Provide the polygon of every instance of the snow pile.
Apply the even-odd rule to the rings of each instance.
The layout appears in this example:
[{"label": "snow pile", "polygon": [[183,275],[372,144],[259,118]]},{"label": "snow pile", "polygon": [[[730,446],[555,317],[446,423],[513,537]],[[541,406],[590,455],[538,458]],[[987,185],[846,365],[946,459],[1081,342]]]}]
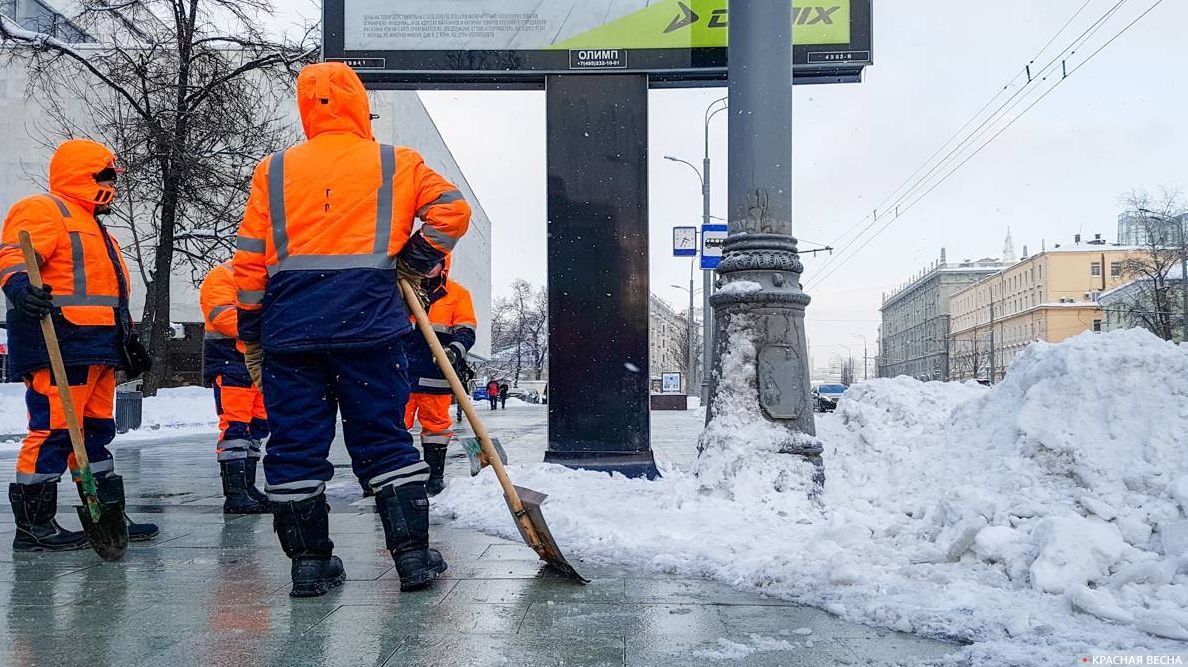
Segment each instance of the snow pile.
[{"label": "snow pile", "polygon": [[19,434],[22,438],[27,428],[27,410],[25,402],[25,387],[23,383],[0,383],[0,435],[6,439],[10,436]]},{"label": "snow pile", "polygon": [[[741,318],[734,318],[729,333],[732,344],[722,359],[722,378],[718,388],[713,420],[706,428],[699,441],[699,456],[691,471],[701,484],[701,493],[715,493],[739,502],[778,503],[800,502],[802,511],[811,511],[810,496],[816,496],[813,483],[814,467],[804,457],[785,454],[807,450],[820,451],[821,445],[815,438],[793,433],[764,418],[754,398],[757,394],[755,372],[756,349],[746,329],[750,324]],[[788,496],[771,496],[772,490],[777,494],[790,492]]]},{"label": "snow pile", "polygon": [[[970,384],[923,383],[903,378],[867,382],[850,389],[834,415],[818,420],[826,470],[826,490],[814,501],[805,490],[813,468],[779,449],[793,444],[752,413],[744,394],[754,383],[753,351],[742,334],[733,336],[714,423],[702,439],[703,454],[691,471],[668,470],[659,482],[632,480],[542,464],[509,467],[516,483],[551,494],[544,511],[558,542],[572,557],[713,579],[820,607],[845,619],[969,643],[956,659],[977,664],[1059,665],[1090,651],[1181,652],[1188,637],[1188,361],[1188,351],[1138,331],[1083,335],[1058,345],[1034,344],[1018,357],[1003,382],[992,389]],[[469,525],[517,538],[492,474],[456,481],[437,499],[434,510]]]},{"label": "snow pile", "polygon": [[155,397],[144,399],[141,430],[147,430],[203,427],[216,428],[218,423],[212,390],[205,387],[192,386],[161,389]]},{"label": "snow pile", "polygon": [[[217,427],[212,390],[202,387],[161,388],[156,397],[144,399],[141,429],[118,437],[121,439],[156,433],[159,429],[182,430],[209,430]],[[0,383],[0,437],[9,443],[18,442],[25,436],[27,428],[27,411],[25,403],[25,387],[23,383]]]}]

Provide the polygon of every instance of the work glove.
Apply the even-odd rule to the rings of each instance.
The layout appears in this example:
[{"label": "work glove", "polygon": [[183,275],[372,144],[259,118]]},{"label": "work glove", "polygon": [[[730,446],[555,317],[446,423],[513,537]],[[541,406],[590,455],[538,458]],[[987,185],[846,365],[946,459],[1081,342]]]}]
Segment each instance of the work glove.
[{"label": "work glove", "polygon": [[445,353],[450,365],[454,370],[457,375],[461,378],[462,374],[461,366],[463,359],[456,349],[452,347],[445,348]]},{"label": "work glove", "polygon": [[243,341],[245,362],[247,366],[250,378],[258,390],[263,394],[263,372],[262,368],[263,362],[263,352],[261,343]]},{"label": "work glove", "polygon": [[35,287],[31,284],[27,284],[13,295],[14,308],[23,314],[38,320],[43,318],[53,309],[52,294],[52,286]]},{"label": "work glove", "polygon": [[428,310],[430,303],[430,298],[422,283],[425,276],[402,258],[398,258],[397,263],[397,273],[399,278],[406,281],[410,285],[423,309]]},{"label": "work glove", "polygon": [[128,380],[133,380],[152,370],[153,364],[151,356],[141,341],[137,333],[131,332],[125,338],[122,345],[123,363]]}]

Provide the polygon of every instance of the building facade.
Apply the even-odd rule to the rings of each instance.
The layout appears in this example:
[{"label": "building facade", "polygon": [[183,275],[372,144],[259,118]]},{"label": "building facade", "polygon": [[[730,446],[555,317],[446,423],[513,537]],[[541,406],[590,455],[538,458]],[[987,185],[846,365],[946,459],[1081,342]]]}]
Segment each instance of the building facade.
[{"label": "building facade", "polygon": [[883,299],[877,363],[878,377],[910,376],[923,380],[946,380],[952,375],[949,367],[950,297],[956,292],[1000,270],[1004,265],[998,260],[988,258],[951,264],[946,262],[946,253],[942,248],[940,260],[916,276],[904,286]]},{"label": "building facade", "polygon": [[1088,330],[1101,330],[1104,326],[1102,309],[1097,300],[1099,295],[1122,283],[1123,261],[1134,248],[1105,245],[1099,240],[1043,252],[1024,259],[953,294],[950,300],[951,324],[951,380],[984,379],[993,381],[1003,376],[1012,361],[1030,343],[1039,340],[1055,343]]},{"label": "building facade", "polygon": [[[1185,312],[1184,288],[1181,267],[1178,263],[1168,271],[1159,288],[1152,278],[1142,278],[1129,281],[1101,294],[1098,301],[1102,311],[1103,330],[1108,331],[1133,328],[1145,328],[1160,336],[1165,336],[1166,332],[1159,331],[1164,324],[1168,327],[1174,341],[1183,342],[1188,339],[1184,327]],[[1156,304],[1157,300],[1166,303],[1161,307]],[[1159,299],[1154,298],[1159,291],[1163,293]]]},{"label": "building facade", "polygon": [[[412,91],[374,91],[370,93],[373,112],[380,116],[372,123],[375,138],[382,143],[411,146],[422,154],[427,164],[455,184],[470,204],[473,212],[470,229],[455,251],[451,275],[471,291],[480,326],[473,354],[482,357],[490,356],[491,276],[491,223],[478,199],[417,94]],[[21,64],[13,62],[0,69],[0,146],[0,215],[20,198],[42,190],[51,151],[46,145],[55,141],[42,104],[26,95],[29,79]],[[178,263],[171,278],[171,320],[177,323],[177,338],[171,342],[170,354],[180,373],[170,383],[195,382],[201,346],[202,317],[198,302],[198,289],[190,269]],[[50,31],[64,39],[91,42],[95,39],[81,33],[74,35],[72,24],[55,11],[55,4],[42,0],[0,0],[0,13],[17,19],[29,30]],[[139,266],[130,254],[126,257],[132,278],[132,314],[137,320],[142,312],[146,291]],[[85,119],[85,100],[64,99],[56,101],[72,116]],[[287,118],[295,128],[301,128],[295,99],[287,107]],[[112,229],[125,249],[131,246],[127,231]]]},{"label": "building facade", "polygon": [[[1118,229],[1117,244],[1128,246],[1147,246],[1153,243],[1172,245],[1179,245],[1181,230],[1188,226],[1188,212],[1164,218],[1157,215],[1144,214],[1140,212],[1126,211],[1118,215]],[[1152,239],[1152,235],[1157,235],[1158,239]]]},{"label": "building facade", "polygon": [[[684,342],[688,337],[687,331],[689,323],[668,304],[655,295],[651,295],[647,300],[647,375],[651,380],[652,388],[655,389],[663,373],[684,373],[689,351]],[[687,392],[690,385],[688,376],[682,375],[681,381],[682,387]]]}]

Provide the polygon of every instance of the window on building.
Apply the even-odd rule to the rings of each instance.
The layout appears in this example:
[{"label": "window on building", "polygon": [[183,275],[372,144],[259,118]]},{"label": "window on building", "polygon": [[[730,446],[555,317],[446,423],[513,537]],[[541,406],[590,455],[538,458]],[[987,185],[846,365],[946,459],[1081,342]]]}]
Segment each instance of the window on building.
[{"label": "window on building", "polygon": [[1102,319],[1093,319],[1093,332],[1102,332]]},{"label": "window on building", "polygon": [[1110,277],[1120,277],[1122,274],[1122,262],[1111,262],[1110,267]]},{"label": "window on building", "polygon": [[1092,277],[1100,277],[1102,274],[1102,266],[1101,262],[1092,262],[1090,268],[1090,273]]}]

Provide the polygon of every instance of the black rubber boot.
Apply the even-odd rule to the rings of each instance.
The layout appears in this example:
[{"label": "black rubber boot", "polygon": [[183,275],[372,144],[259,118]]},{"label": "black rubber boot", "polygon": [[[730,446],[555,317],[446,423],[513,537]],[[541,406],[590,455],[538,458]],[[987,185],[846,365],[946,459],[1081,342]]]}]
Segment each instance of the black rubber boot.
[{"label": "black rubber boot", "polygon": [[424,484],[410,483],[398,487],[386,486],[376,493],[377,508],[384,528],[387,546],[392,554],[401,582],[401,591],[415,591],[429,587],[439,574],[447,570],[447,564],[438,551],[428,548],[429,504]]},{"label": "black rubber boot", "polygon": [[237,459],[233,460],[220,461],[222,488],[225,499],[223,507],[224,514],[261,514],[269,512],[269,507],[253,498],[249,492],[248,459]]},{"label": "black rubber boot", "polygon": [[259,457],[249,457],[245,459],[246,465],[246,472],[245,476],[247,488],[247,492],[250,497],[265,508],[267,512],[268,502],[267,494],[260,490],[256,485]]},{"label": "black rubber boot", "polygon": [[430,475],[425,488],[428,496],[435,496],[445,489],[444,470],[446,458],[447,445],[438,443],[423,443],[424,459],[430,470]]},{"label": "black rubber boot", "polygon": [[329,539],[328,510],[324,494],[297,502],[270,503],[274,517],[274,529],[286,554],[292,561],[291,572],[292,584],[291,597],[310,597],[321,596],[333,588],[342,585],[346,577],[342,561],[332,554],[333,542]]},{"label": "black rubber boot", "polygon": [[83,532],[68,531],[58,524],[55,519],[57,507],[58,483],[54,481],[40,484],[26,485],[15,483],[9,484],[9,498],[14,514],[16,526],[16,534],[13,541],[13,550],[18,552],[39,551],[62,551],[82,549],[88,545],[87,538]]},{"label": "black rubber boot", "polygon": [[[110,474],[103,477],[96,477],[95,481],[98,488],[98,495],[101,500],[108,498],[116,500],[122,509],[126,506],[124,488],[121,475]],[[151,523],[135,523],[124,510],[124,517],[127,525],[129,541],[145,541],[156,537],[159,533],[158,525]],[[80,483],[76,482],[76,487],[80,500],[85,506],[85,500]]]}]

